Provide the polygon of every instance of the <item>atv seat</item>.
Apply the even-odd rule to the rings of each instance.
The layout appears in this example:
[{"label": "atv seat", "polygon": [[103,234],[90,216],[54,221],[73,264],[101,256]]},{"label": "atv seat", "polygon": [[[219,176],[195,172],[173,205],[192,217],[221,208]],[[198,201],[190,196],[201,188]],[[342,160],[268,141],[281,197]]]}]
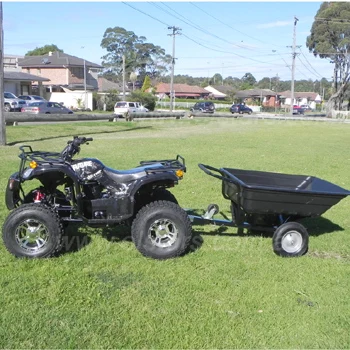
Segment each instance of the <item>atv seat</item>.
[{"label": "atv seat", "polygon": [[147,175],[147,170],[162,168],[164,166],[160,163],[155,163],[150,165],[142,166],[127,170],[117,170],[107,167],[104,168],[103,171],[109,178],[118,183],[124,183],[137,180],[138,179]]}]

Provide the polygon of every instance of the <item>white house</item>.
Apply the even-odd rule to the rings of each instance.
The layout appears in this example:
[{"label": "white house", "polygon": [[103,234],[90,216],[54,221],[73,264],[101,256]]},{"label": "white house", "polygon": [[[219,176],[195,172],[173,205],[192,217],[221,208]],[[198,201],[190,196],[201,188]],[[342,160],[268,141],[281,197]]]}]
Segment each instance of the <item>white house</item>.
[{"label": "white house", "polygon": [[[311,108],[316,108],[316,104],[318,104],[322,102],[322,98],[321,97],[318,93],[312,92],[295,92],[294,95],[294,100],[293,105],[302,105],[306,104],[310,105]],[[283,102],[284,105],[290,105],[291,103],[291,91],[286,91],[279,93],[280,97]]]},{"label": "white house", "polygon": [[210,86],[205,87],[204,89],[210,92],[211,96],[215,98],[216,99],[224,99],[227,95],[224,93],[223,93],[216,89],[212,86],[208,85]]}]

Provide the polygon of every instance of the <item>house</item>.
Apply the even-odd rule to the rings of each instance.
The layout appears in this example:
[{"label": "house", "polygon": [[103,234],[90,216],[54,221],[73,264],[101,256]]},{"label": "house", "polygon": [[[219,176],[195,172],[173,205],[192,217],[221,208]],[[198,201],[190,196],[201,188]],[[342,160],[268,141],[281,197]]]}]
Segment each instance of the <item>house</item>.
[{"label": "house", "polygon": [[[123,90],[123,85],[124,84],[120,83],[113,82],[102,77],[98,77],[98,92],[101,92],[117,91],[122,94]],[[124,90],[127,96],[130,92],[131,91],[127,84],[125,84],[125,86]]]},{"label": "house", "polygon": [[[175,93],[175,98],[184,98],[197,99],[206,98],[210,95],[209,91],[197,86],[193,86],[186,84],[173,84],[173,89]],[[160,99],[162,99],[167,96],[169,99],[170,95],[170,84],[166,83],[160,83],[155,87],[156,95]]]},{"label": "house", "polygon": [[10,92],[18,96],[18,95],[33,94],[32,82],[36,83],[36,85],[41,87],[43,82],[47,82],[51,81],[47,78],[31,74],[21,72],[21,68],[18,65],[18,59],[24,56],[4,55],[3,59],[4,71],[4,91]]},{"label": "house", "polygon": [[217,100],[221,100],[225,99],[227,95],[225,93],[221,92],[216,88],[214,86],[210,86],[210,85],[204,88],[204,89],[210,92],[210,98],[217,99]]},{"label": "house", "polygon": [[[293,105],[302,105],[306,104],[310,105],[310,107],[314,109],[316,108],[316,104],[318,104],[322,102],[322,98],[321,97],[318,93],[312,92],[294,92],[294,98]],[[290,106],[291,104],[291,91],[283,91],[285,92],[280,92],[279,95],[281,96],[282,104]]]},{"label": "house", "polygon": [[55,51],[41,56],[27,56],[18,59],[18,66],[22,68],[22,72],[33,74],[50,79],[50,81],[43,84],[49,92],[62,92],[63,88],[70,90],[98,91],[98,73],[103,67],[97,64],[59,51]]},{"label": "house", "polygon": [[97,64],[59,51],[54,51],[42,56],[27,56],[18,59],[18,65],[24,73],[30,74],[34,74],[41,77],[49,79],[49,81],[43,81],[43,86],[46,91],[45,97],[50,101],[62,103],[70,108],[88,108],[93,109],[93,99],[92,92],[98,90],[98,73],[103,67]]},{"label": "house", "polygon": [[258,102],[265,106],[275,107],[280,105],[279,94],[281,93],[277,93],[269,89],[249,89],[247,90],[241,90],[236,92],[235,96],[237,100],[242,101],[249,103],[249,102],[254,101]]}]

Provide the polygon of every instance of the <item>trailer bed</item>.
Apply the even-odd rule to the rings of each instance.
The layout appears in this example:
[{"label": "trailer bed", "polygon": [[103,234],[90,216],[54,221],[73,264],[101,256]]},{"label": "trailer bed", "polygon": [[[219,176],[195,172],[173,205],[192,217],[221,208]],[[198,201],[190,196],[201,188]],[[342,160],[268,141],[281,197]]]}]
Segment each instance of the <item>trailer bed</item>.
[{"label": "trailer bed", "polygon": [[[341,200],[350,195],[350,191],[332,183],[314,176],[285,174],[269,172],[246,170],[230,168],[222,168],[218,169],[202,164],[199,166],[210,175],[222,179],[222,192],[223,196],[239,206],[248,214],[274,214],[293,215],[301,217],[319,216]],[[219,173],[221,175],[215,175],[212,171]]]}]

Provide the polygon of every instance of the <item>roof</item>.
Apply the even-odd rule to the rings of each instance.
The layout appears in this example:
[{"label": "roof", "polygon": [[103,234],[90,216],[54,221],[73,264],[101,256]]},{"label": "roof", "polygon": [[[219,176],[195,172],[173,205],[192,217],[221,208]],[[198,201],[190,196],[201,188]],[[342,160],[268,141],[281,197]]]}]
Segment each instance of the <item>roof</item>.
[{"label": "roof", "polygon": [[28,81],[35,81],[39,82],[40,81],[50,81],[50,79],[35,75],[27,73],[14,71],[12,72],[8,71],[4,71],[4,80],[9,80]]},{"label": "roof", "polygon": [[227,85],[212,85],[212,87],[218,91],[227,95],[229,93],[236,90],[233,86]]},{"label": "roof", "polygon": [[[208,95],[210,92],[198,86],[193,86],[186,84],[173,84],[173,88],[175,92],[175,95],[187,95],[191,96],[191,94],[195,94],[204,95],[202,94]],[[170,93],[170,84],[166,83],[159,83],[156,87],[157,94],[158,93]]]},{"label": "roof", "polygon": [[[321,101],[321,98],[319,94],[314,92],[294,92],[294,98],[306,98],[312,101],[316,101],[317,100]],[[288,90],[286,91],[278,93],[282,96],[281,97],[287,98],[291,98],[291,91]]]},{"label": "roof", "polygon": [[[105,78],[101,77],[99,77],[98,80],[98,91],[102,92],[106,91],[115,90],[119,91],[119,92],[123,90],[123,86],[122,84],[110,81]],[[125,87],[125,91],[130,91],[130,90],[126,85]]]},{"label": "roof", "polygon": [[63,52],[56,51],[49,54],[38,56],[26,56],[23,58],[18,58],[18,65],[24,68],[41,67],[41,68],[45,67],[64,68],[67,66],[80,66],[78,67],[84,66],[84,61],[86,67],[91,68],[103,68],[102,66],[80,58],[63,53]]},{"label": "roof", "polygon": [[237,97],[239,98],[256,97],[275,96],[276,94],[277,93],[269,89],[249,89],[247,90],[243,90],[237,91],[236,96]]},{"label": "roof", "polygon": [[208,85],[210,86],[205,87],[205,90],[209,91],[214,97],[221,97],[223,98],[227,96],[225,93],[223,93],[216,89],[212,86]]}]

